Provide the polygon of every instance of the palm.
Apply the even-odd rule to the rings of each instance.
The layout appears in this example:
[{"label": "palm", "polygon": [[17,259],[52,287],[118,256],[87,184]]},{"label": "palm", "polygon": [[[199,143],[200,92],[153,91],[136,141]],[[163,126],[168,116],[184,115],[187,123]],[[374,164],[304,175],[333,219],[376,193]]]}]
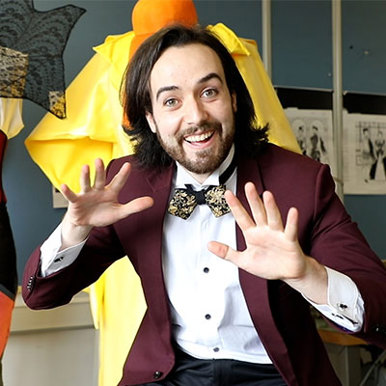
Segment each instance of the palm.
[{"label": "palm", "polygon": [[253,184],[246,184],[246,194],[252,213],[252,219],[239,201],[232,193],[228,192],[226,197],[236,221],[243,233],[247,248],[242,252],[236,251],[225,245],[214,242],[210,245],[211,251],[217,255],[233,262],[241,268],[255,275],[265,279],[290,279],[302,276],[306,268],[305,257],[298,243],[297,236],[297,210],[293,208],[289,211],[286,226],[282,223],[281,216],[271,193],[265,191],[264,202],[261,201]]},{"label": "palm", "polygon": [[66,185],[62,186],[62,192],[69,202],[68,210],[66,215],[68,220],[73,224],[77,226],[102,226],[109,225],[131,214],[142,210],[152,205],[152,199],[149,197],[142,197],[121,205],[118,201],[118,194],[127,180],[129,174],[130,168],[128,164],[124,164],[117,174],[107,186],[105,183],[105,172],[103,164],[101,160],[96,160],[96,175],[94,183],[92,187],[90,183],[89,169],[87,166],[82,169],[81,180],[81,192],[77,195],[69,189]]},{"label": "palm", "polygon": [[304,263],[298,243],[288,239],[282,231],[273,230],[268,227],[256,226],[246,230],[244,233],[247,249],[240,253],[240,267],[253,274],[266,279],[281,279],[291,277],[298,277],[304,267]]},{"label": "palm", "polygon": [[69,202],[69,215],[77,224],[82,225],[102,226],[111,224],[119,220],[120,214],[119,216],[121,206],[117,200],[117,195],[112,191],[107,188],[102,191],[92,191],[78,195],[76,199],[72,202]]}]

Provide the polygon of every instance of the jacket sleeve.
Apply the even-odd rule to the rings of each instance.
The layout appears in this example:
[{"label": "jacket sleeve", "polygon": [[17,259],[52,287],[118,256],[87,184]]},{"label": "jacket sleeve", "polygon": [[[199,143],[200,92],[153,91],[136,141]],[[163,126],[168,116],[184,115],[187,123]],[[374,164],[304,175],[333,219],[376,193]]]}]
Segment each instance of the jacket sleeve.
[{"label": "jacket sleeve", "polygon": [[[22,285],[22,295],[24,300],[29,307],[33,309],[46,309],[64,305],[71,301],[72,297],[77,293],[96,281],[102,274],[112,263],[126,255],[126,254],[116,233],[113,225],[102,227],[94,227],[79,255],[73,263],[61,270],[45,277],[40,274],[40,246],[36,248],[28,260],[24,269]],[[114,161],[107,166],[106,177],[107,184],[113,178],[115,173],[110,168]]]},{"label": "jacket sleeve", "polygon": [[320,169],[316,178],[313,220],[313,227],[311,239],[310,255],[325,265],[347,275],[355,282],[364,301],[365,311],[364,324],[362,330],[354,334],[370,343],[386,348],[386,271],[381,260],[371,249],[355,222],[353,222],[335,193],[334,183],[327,167],[323,165]]},{"label": "jacket sleeve", "polygon": [[40,273],[40,246],[36,248],[28,260],[24,269],[22,285],[22,295],[25,302],[31,309],[47,309],[63,305],[69,303],[74,295],[96,281],[105,270],[115,261],[125,255],[112,227],[102,227],[93,229],[88,240],[76,260],[69,266],[61,270],[46,277],[42,277]]}]

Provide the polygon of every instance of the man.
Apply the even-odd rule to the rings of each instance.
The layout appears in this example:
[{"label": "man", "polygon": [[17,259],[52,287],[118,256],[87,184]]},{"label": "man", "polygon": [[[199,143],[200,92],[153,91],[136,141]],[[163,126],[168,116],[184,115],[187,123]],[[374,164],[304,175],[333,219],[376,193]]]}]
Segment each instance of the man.
[{"label": "man", "polygon": [[61,225],[45,243],[33,253],[26,266],[23,283],[23,296],[29,306],[36,309],[53,307],[67,303],[75,293],[95,281],[111,263],[123,256],[128,255],[141,279],[148,308],[124,367],[120,385],[306,385],[339,384],[310,315],[310,303],[320,310],[337,328],[386,347],[386,273],[379,258],[373,253],[335,195],[333,182],[326,166],[266,143],[266,129],[253,128],[254,116],[253,105],[245,85],[231,57],[219,41],[205,29],[174,26],[161,30],[142,44],[131,61],[124,85],[125,111],[131,124],[128,133],[136,142],[136,156],[115,160],[107,167],[107,180],[102,162],[96,159],[96,181],[91,185],[87,165],[81,171],[81,193],[75,194],[64,184],[61,189],[69,202],[69,207]]},{"label": "man", "polygon": [[[116,158],[134,153],[128,137],[122,129],[122,106],[119,99],[119,89],[128,61],[142,41],[158,30],[171,24],[180,24],[191,26],[198,24],[198,17],[193,0],[138,0],[132,11],[132,31],[119,35],[109,35],[103,44],[94,48],[95,54],[66,90],[67,100],[67,116],[65,120],[61,120],[51,114],[46,114],[25,142],[29,154],[46,175],[52,184],[58,188],[64,181],[73,191],[79,191],[79,171],[82,165],[92,163],[96,157],[101,158],[105,164]],[[110,267],[89,289],[94,323],[98,330],[99,346],[103,347],[99,352],[99,386],[115,386],[121,378],[121,370],[146,309],[141,284],[128,259],[121,259]],[[269,141],[292,151],[298,151],[297,142],[282,108],[259,55],[256,43],[252,40],[241,38],[221,22],[215,25],[205,27],[215,33],[231,54],[249,90],[257,116],[257,123],[262,126],[269,122]],[[124,321],[119,319],[123,312],[128,316]],[[70,168],[65,164],[72,164]]]}]

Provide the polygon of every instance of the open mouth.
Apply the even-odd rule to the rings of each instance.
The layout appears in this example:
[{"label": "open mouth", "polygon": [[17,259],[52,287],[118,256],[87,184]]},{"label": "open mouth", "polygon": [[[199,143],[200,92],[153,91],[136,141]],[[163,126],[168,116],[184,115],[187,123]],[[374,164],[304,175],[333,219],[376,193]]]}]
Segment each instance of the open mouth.
[{"label": "open mouth", "polygon": [[199,134],[190,135],[184,138],[185,141],[191,144],[200,144],[208,142],[212,137],[214,133],[214,131],[211,131],[207,132]]}]

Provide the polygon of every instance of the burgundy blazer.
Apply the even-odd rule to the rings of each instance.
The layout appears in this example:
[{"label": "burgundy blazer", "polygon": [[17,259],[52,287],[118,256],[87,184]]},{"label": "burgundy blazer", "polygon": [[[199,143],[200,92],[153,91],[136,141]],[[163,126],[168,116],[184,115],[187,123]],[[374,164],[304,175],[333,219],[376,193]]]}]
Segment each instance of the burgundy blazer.
[{"label": "burgundy blazer", "polygon": [[[169,306],[163,277],[161,257],[162,231],[174,170],[173,166],[161,171],[145,171],[135,167],[135,161],[129,157],[112,161],[108,169],[108,179],[112,179],[124,161],[134,162],[133,170],[120,195],[120,200],[124,202],[147,194],[154,198],[154,206],[146,211],[136,214],[107,227],[95,228],[77,260],[72,265],[46,278],[39,277],[39,247],[31,256],[25,268],[23,283],[23,296],[27,305],[34,309],[44,309],[58,306],[68,303],[74,294],[86,287],[96,280],[111,263],[125,255],[129,257],[141,279],[148,308],[124,366],[122,379],[119,385],[134,385],[163,379],[173,368],[175,357],[173,349]],[[238,167],[237,194],[243,204],[247,206],[243,188],[246,182],[253,181],[259,192],[267,190],[273,191],[284,221],[290,206],[299,208],[299,241],[305,253],[313,257],[323,264],[350,276],[357,285],[365,303],[366,312],[363,329],[354,335],[386,349],[386,272],[380,260],[372,251],[355,224],[351,220],[334,191],[334,184],[327,166],[269,144],[255,159],[240,159]],[[289,385],[339,385],[340,383],[333,370],[310,313],[310,306],[300,294],[281,281],[267,281],[240,270],[239,275],[242,289],[254,324],[271,359]],[[236,227],[238,250],[242,250],[246,247],[240,229]]]}]

